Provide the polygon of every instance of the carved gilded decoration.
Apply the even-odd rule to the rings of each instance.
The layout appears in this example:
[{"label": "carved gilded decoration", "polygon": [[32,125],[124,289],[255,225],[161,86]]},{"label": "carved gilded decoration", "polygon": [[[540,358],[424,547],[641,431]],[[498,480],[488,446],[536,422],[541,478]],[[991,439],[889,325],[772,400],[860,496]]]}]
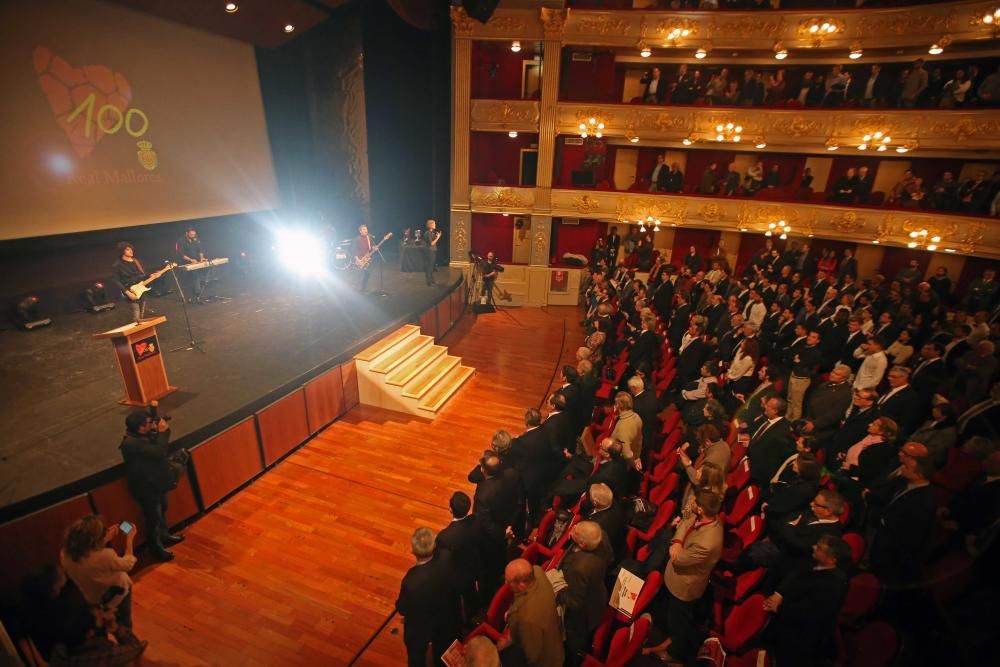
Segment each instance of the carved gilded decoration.
[{"label": "carved gilded decoration", "polygon": [[[858,10],[850,9],[824,11],[821,15],[814,10],[771,12],[739,11],[714,12],[685,11],[683,16],[652,12],[548,9],[499,9],[485,25],[475,22],[460,8],[452,7],[451,12],[455,35],[479,39],[536,38],[560,39],[566,43],[635,47],[638,38],[653,48],[664,46],[702,46],[709,39],[715,48],[770,49],[776,40],[788,46],[842,50],[859,38],[869,45],[884,47],[925,46],[947,34],[956,42],[994,38],[994,27],[982,23],[979,19],[989,6],[979,1],[921,5],[917,8],[903,7]],[[835,32],[810,32],[810,27],[816,19],[838,26]],[[688,32],[684,37],[675,29]]]},{"label": "carved gilded decoration", "polygon": [[452,211],[449,229],[451,240],[451,251],[450,255],[453,260],[464,261],[468,254],[470,247],[470,224],[471,216],[468,211]]},{"label": "carved gilded decoration", "polygon": [[500,212],[524,212],[530,210],[534,204],[534,188],[497,187],[483,186],[473,186],[471,190],[471,203],[474,210],[494,210]]},{"label": "carved gilded decoration", "polygon": [[540,11],[541,19],[543,26],[544,37],[547,39],[557,39],[561,37],[567,18],[567,9],[555,9],[543,7]]},{"label": "carved gilded decoration", "polygon": [[472,100],[470,113],[474,129],[483,130],[495,125],[497,129],[512,129],[530,131],[537,131],[539,120],[539,102],[528,100],[518,101]]},{"label": "carved gilded decoration", "polygon": [[[988,109],[952,111],[936,110],[933,115],[914,111],[901,111],[817,110],[729,109],[620,104],[583,104],[566,102],[556,105],[555,129],[559,134],[578,135],[580,123],[593,118],[605,123],[603,135],[611,140],[637,136],[644,142],[678,142],[689,136],[714,145],[717,124],[733,123],[742,127],[743,142],[762,137],[771,150],[791,148],[798,151],[827,153],[826,142],[838,143],[843,149],[860,144],[864,135],[880,131],[892,137],[892,148],[906,143],[920,147],[916,155],[966,155],[969,149],[1000,151],[1000,119],[996,111]],[[474,129],[488,129],[489,123],[474,121]]]},{"label": "carved gilded decoration", "polygon": [[551,201],[551,216],[586,217],[608,221],[636,223],[649,217],[661,220],[661,227],[673,225],[733,231],[764,232],[769,224],[783,220],[792,227],[791,236],[800,238],[811,234],[817,237],[906,246],[910,231],[924,229],[943,237],[938,249],[950,248],[959,252],[1000,258],[1000,223],[980,218],[938,215],[933,212],[867,208],[859,209],[822,204],[764,202],[742,199],[663,195],[609,191],[586,191],[567,189],[553,189]]}]

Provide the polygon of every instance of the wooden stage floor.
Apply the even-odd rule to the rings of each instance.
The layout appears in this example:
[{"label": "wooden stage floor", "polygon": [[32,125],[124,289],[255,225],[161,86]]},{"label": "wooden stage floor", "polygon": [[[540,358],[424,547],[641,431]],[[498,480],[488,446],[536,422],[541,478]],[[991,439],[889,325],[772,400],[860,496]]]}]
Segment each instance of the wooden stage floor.
[{"label": "wooden stage floor", "polygon": [[134,612],[136,634],[150,642],[143,665],[351,665],[405,665],[401,623],[398,615],[379,631],[392,612],[400,580],[413,561],[409,551],[409,536],[418,525],[441,529],[449,521],[448,498],[454,490],[474,491],[465,478],[498,427],[520,434],[524,409],[541,404],[562,362],[572,358],[582,336],[577,323],[582,313],[577,308],[517,309],[475,317],[468,314],[442,341],[478,371],[433,421],[359,405],[259,479],[189,527],[172,563],[146,568],[135,576]]}]

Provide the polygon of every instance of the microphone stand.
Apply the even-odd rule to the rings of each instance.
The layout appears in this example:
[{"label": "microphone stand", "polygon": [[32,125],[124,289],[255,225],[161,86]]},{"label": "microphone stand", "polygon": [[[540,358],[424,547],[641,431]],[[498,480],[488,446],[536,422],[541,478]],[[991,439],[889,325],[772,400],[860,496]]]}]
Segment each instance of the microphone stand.
[{"label": "microphone stand", "polygon": [[[378,256],[380,258],[378,262],[379,286],[379,291],[373,292],[373,296],[384,298],[390,296],[384,289],[384,266],[386,262],[384,255],[381,252],[379,243],[379,247],[376,247],[374,251]],[[374,260],[375,256],[372,255],[371,259]]]},{"label": "microphone stand", "polygon": [[182,309],[184,314],[188,336],[188,342],[170,350],[172,352],[181,350],[186,351],[196,349],[204,354],[204,350],[200,346],[200,341],[196,341],[194,337],[187,307],[187,301],[186,296],[182,288],[174,267],[169,271],[172,276],[181,298]]}]

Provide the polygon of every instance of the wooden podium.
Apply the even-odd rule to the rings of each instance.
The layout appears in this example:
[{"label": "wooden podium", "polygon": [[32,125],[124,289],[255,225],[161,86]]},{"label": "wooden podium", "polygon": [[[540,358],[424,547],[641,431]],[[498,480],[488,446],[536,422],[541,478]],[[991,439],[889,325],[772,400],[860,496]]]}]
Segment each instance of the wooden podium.
[{"label": "wooden podium", "polygon": [[124,326],[94,335],[95,338],[111,339],[126,394],[120,403],[131,406],[144,407],[177,389],[169,384],[163,362],[162,352],[156,332],[156,325],[166,322],[168,318],[161,316]]}]

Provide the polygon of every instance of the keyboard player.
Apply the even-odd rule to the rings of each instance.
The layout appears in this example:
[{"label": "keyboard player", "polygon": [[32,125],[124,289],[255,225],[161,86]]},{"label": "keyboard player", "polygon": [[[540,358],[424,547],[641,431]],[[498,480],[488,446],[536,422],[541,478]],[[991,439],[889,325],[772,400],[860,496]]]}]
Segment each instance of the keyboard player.
[{"label": "keyboard player", "polygon": [[[189,227],[175,245],[175,249],[178,265],[192,264],[207,261],[202,249],[201,242],[194,227]],[[209,270],[196,270],[192,271],[184,271],[185,279],[185,286],[188,291],[189,303],[204,303],[202,295],[209,279]]]}]

